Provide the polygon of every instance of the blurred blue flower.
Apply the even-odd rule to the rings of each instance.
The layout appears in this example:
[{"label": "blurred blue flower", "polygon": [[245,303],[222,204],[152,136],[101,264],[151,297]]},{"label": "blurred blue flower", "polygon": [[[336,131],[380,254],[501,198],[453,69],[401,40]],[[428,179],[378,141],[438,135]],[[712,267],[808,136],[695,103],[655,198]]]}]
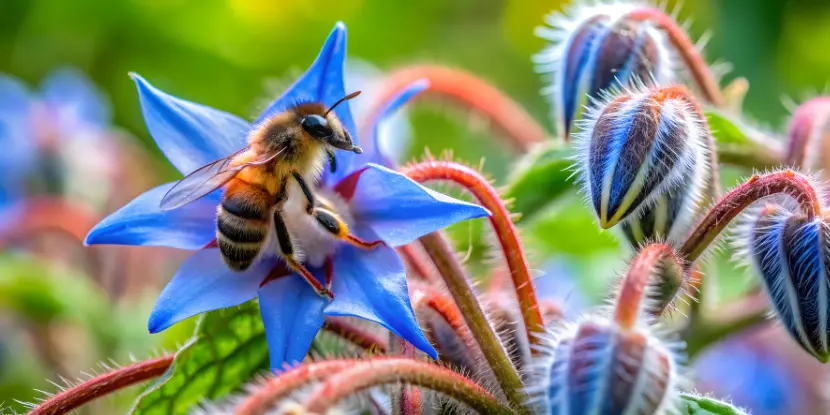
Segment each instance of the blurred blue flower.
[{"label": "blurred blue flower", "polygon": [[[232,272],[223,263],[218,249],[211,246],[216,232],[216,209],[221,197],[221,189],[197,201],[170,211],[161,211],[158,203],[174,182],[150,190],[99,223],[88,235],[87,243],[160,246],[197,250],[182,266],[161,294],[149,321],[149,330],[155,333],[198,313],[240,304],[258,296],[269,345],[272,367],[278,370],[284,363],[302,360],[326,316],[354,316],[378,323],[435,358],[437,354],[418,327],[409,299],[403,264],[393,248],[459,221],[489,215],[488,211],[478,206],[459,201],[426,188],[400,174],[380,165],[358,163],[353,153],[337,152],[337,172],[325,171],[318,192],[337,201],[337,211],[349,224],[351,232],[364,240],[382,240],[387,244],[366,251],[344,243],[333,243],[331,251],[322,253],[333,258],[333,301],[322,298],[297,274],[281,275],[285,270],[277,258],[267,256],[243,272]],[[138,87],[143,112],[149,131],[165,155],[185,175],[203,165],[233,153],[246,144],[246,137],[253,125],[233,115],[173,97],[155,88],[138,75],[132,75]],[[338,22],[313,64],[282,96],[269,105],[256,122],[283,111],[296,102],[309,101],[331,105],[345,94],[343,72],[346,49],[346,28]],[[344,103],[335,110],[347,131],[356,131],[348,103]],[[322,281],[324,266],[308,259],[305,264]],[[413,94],[405,91],[389,105],[390,111],[404,102]],[[362,156],[373,161],[377,155],[367,150]],[[421,84],[416,82],[412,91],[417,91]]]},{"label": "blurred blue flower", "polygon": [[[0,144],[4,149],[0,156],[0,206],[6,205],[25,193],[28,182],[35,171],[54,167],[41,150],[49,149],[62,158],[61,162],[75,165],[71,159],[77,147],[85,148],[83,164],[87,167],[96,164],[97,159],[90,155],[90,151],[104,150],[106,146],[99,145],[104,131],[108,128],[111,121],[110,107],[98,89],[79,71],[69,68],[61,68],[54,71],[43,80],[39,91],[32,91],[21,81],[8,75],[0,74]],[[50,187],[56,181],[66,177],[53,177],[56,172],[42,171]],[[59,171],[58,175],[64,176],[67,171]],[[90,140],[96,141],[95,145],[91,145]]]},{"label": "blurred blue flower", "polygon": [[739,334],[704,351],[696,361],[694,367],[697,391],[727,398],[734,404],[744,408],[754,415],[801,414],[824,413],[817,409],[823,400],[821,390],[826,378],[826,372],[821,365],[791,345],[782,332],[782,327],[771,325],[764,329],[753,330]]}]

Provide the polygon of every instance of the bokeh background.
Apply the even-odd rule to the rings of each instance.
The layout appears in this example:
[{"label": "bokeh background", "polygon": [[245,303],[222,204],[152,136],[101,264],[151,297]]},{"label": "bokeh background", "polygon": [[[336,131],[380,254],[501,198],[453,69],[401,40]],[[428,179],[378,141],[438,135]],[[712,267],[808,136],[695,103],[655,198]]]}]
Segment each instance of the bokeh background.
[{"label": "bokeh background", "polygon": [[[529,59],[544,45],[532,32],[546,14],[569,3],[555,0],[433,0],[411,1],[363,0],[0,0],[0,71],[21,81],[35,94],[56,68],[70,68],[89,77],[104,108],[96,134],[104,141],[81,141],[86,147],[57,142],[39,143],[35,159],[12,158],[0,168],[1,184],[23,189],[4,199],[0,241],[0,403],[21,410],[15,400],[30,401],[39,395],[34,389],[55,390],[45,379],[73,378],[105,361],[127,362],[131,352],[140,358],[162,349],[172,350],[190,334],[186,323],[160,335],[146,334],[146,320],[156,295],[183,257],[183,253],[158,249],[84,248],[79,240],[86,226],[155,184],[178,178],[147,134],[129,72],[138,72],[165,92],[251,118],[311,62],[335,21],[344,20],[349,30],[349,57],[364,82],[380,79],[384,71],[414,63],[437,63],[462,68],[491,81],[550,129],[549,106],[538,93],[542,84]],[[710,62],[728,62],[732,68],[723,83],[741,75],[751,83],[745,106],[748,115],[768,129],[780,131],[787,121],[789,104],[823,92],[830,77],[830,3],[825,0],[699,0],[686,2],[678,11],[693,38],[709,37],[704,53]],[[773,327],[735,338],[701,358],[697,385],[754,408],[756,414],[811,413],[819,389],[806,380],[816,369],[792,354],[786,336],[777,336]],[[609,281],[621,271],[626,255],[610,233],[598,233],[590,215],[573,195],[522,227],[538,267],[556,274],[569,289],[562,296],[596,303],[606,294]],[[422,155],[425,146],[436,152],[452,148],[459,159],[473,161],[486,157],[485,171],[503,183],[513,157],[487,127],[461,109],[436,102],[416,103],[408,113],[412,141],[404,147],[403,160]],[[726,302],[753,286],[748,273],[726,261],[719,261],[720,285],[712,293],[715,302]],[[453,230],[461,250],[469,250],[473,270],[485,252],[478,223]],[[119,413],[129,406],[130,395],[91,406],[88,413]],[[727,186],[747,172],[735,171],[724,176]],[[31,225],[32,215],[50,224],[45,228]],[[53,129],[71,129],[57,121]]]}]

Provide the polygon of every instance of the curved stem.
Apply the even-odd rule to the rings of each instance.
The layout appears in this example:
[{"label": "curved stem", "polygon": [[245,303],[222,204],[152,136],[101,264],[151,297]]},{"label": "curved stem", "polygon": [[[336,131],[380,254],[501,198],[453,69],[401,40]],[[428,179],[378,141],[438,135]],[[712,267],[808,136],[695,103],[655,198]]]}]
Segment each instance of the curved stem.
[{"label": "curved stem", "polygon": [[[477,343],[458,308],[453,300],[447,297],[432,287],[422,284],[410,285],[412,304],[417,316],[421,315],[426,308],[436,313],[453,331],[457,335],[470,357],[478,361],[484,361],[484,357],[479,348]],[[442,356],[443,360],[447,356]]]},{"label": "curved stem", "polygon": [[324,361],[309,363],[298,366],[270,379],[263,385],[254,391],[243,401],[237,407],[234,412],[235,415],[263,415],[278,401],[286,397],[299,388],[313,381],[321,380],[341,371],[358,364],[359,360],[355,359],[341,359],[337,360]]},{"label": "curved stem", "polygon": [[[653,283],[655,277],[663,277],[675,279],[672,281],[663,281],[662,284],[669,284],[671,295],[668,300],[672,299],[681,285],[684,271],[682,262],[671,247],[665,244],[650,244],[639,251],[630,266],[623,280],[621,289],[617,301],[615,311],[615,319],[622,328],[630,329],[635,325],[643,305],[643,297],[649,285]],[[660,304],[658,312],[671,302],[666,300],[664,304]]]},{"label": "curved stem", "polygon": [[360,327],[351,324],[341,318],[334,318],[328,317],[325,321],[323,328],[332,333],[337,335],[346,340],[364,349],[376,351],[381,354],[385,353],[388,347],[385,341],[372,333]]},{"label": "curved stem", "polygon": [[493,371],[498,382],[507,398],[514,406],[519,407],[523,405],[525,398],[522,393],[523,385],[519,376],[511,361],[486,317],[476,297],[465,273],[448,242],[439,233],[433,233],[420,238],[428,254],[436,265],[473,335]]},{"label": "curved stem", "polygon": [[708,247],[715,238],[722,232],[725,227],[747,207],[758,200],[777,194],[788,194],[796,200],[804,214],[810,219],[821,215],[820,201],[814,188],[807,178],[791,170],[779,171],[761,176],[755,175],[723,197],[716,204],[698,224],[682,246],[680,252],[689,264],[693,263]]},{"label": "curved stem", "polygon": [[55,415],[67,413],[91,401],[130,386],[163,375],[172,363],[174,356],[170,355],[136,363],[93,378],[63,391],[55,395],[40,404],[31,411],[28,415]]},{"label": "curved stem", "polygon": [[644,7],[629,12],[625,17],[637,21],[648,21],[654,23],[664,31],[689,70],[705,99],[715,106],[721,106],[723,102],[723,96],[717,80],[697,48],[686,33],[679,27],[673,19],[658,9],[650,7]]},{"label": "curved stem", "polygon": [[491,414],[512,414],[513,410],[501,404],[490,394],[477,384],[453,371],[436,365],[405,358],[377,358],[355,364],[354,366],[330,377],[313,391],[305,400],[305,407],[309,413],[322,414],[342,399],[372,387],[396,383],[400,383],[428,388],[449,396],[482,413]]},{"label": "curved stem", "polygon": [[[436,97],[445,97],[491,120],[495,127],[504,134],[515,148],[524,152],[529,151],[533,144],[546,140],[549,135],[521,106],[489,83],[467,72],[457,69],[435,65],[417,65],[399,68],[389,73],[380,88],[376,99],[368,113],[373,117],[392,96],[411,83],[421,79],[428,79],[429,88],[421,96],[425,98]],[[367,126],[372,124],[364,121],[361,125]],[[369,137],[364,134],[360,137]]]},{"label": "curved stem", "polygon": [[486,208],[493,214],[489,219],[500,244],[509,269],[530,342],[534,344],[540,340],[536,334],[544,332],[544,323],[539,308],[530,270],[518,232],[510,217],[510,213],[495,188],[478,172],[464,165],[454,162],[433,160],[419,163],[400,169],[403,173],[418,182],[425,182],[439,180],[456,183],[468,191]]}]

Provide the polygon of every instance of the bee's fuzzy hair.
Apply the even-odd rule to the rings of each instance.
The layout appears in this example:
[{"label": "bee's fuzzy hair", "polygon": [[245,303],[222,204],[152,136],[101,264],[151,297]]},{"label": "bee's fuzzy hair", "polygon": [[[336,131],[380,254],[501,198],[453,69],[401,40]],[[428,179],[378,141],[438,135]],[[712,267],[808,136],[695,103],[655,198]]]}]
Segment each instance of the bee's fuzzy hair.
[{"label": "bee's fuzzy hair", "polygon": [[[563,87],[568,80],[564,80],[567,50],[571,45],[571,37],[590,19],[599,15],[607,16],[610,22],[605,26],[609,28],[624,15],[641,7],[654,7],[649,2],[640,0],[628,1],[587,0],[575,2],[562,12],[555,11],[544,17],[546,25],[537,27],[534,34],[550,43],[532,58],[536,68],[536,72],[541,74],[546,83],[541,92],[543,96],[548,97],[554,109],[553,117],[557,120],[565,120],[564,109]],[[663,33],[652,26],[647,30],[658,48],[658,55],[660,62],[656,65],[657,71],[652,77],[655,85],[672,82],[678,67],[676,54]],[[563,131],[564,126],[558,125],[559,131]],[[592,66],[589,62],[586,66]],[[592,56],[592,61],[596,58]]]},{"label": "bee's fuzzy hair", "polygon": [[[633,211],[620,221],[621,224],[643,215],[646,210],[653,206],[660,197],[683,186],[692,192],[683,209],[692,211],[684,221],[677,228],[688,228],[695,215],[695,207],[700,204],[707,183],[711,177],[709,162],[711,150],[708,145],[706,135],[710,133],[704,123],[690,103],[676,99],[669,99],[664,102],[655,143],[664,134],[666,125],[685,123],[677,114],[681,113],[685,114],[688,147],[685,155],[681,154],[677,159],[677,164],[651,193]],[[591,182],[596,179],[591,177],[591,171],[589,163],[591,152],[591,141],[594,129],[600,117],[609,117],[618,125],[617,129],[625,128],[630,117],[642,107],[656,89],[638,81],[634,86],[623,87],[617,91],[604,93],[601,98],[592,100],[584,119],[580,120],[575,141],[576,150],[573,169],[585,203],[598,219],[599,213],[592,206]],[[606,108],[613,102],[624,96],[631,98],[620,105],[618,110],[606,113]],[[670,232],[670,236],[678,239],[684,236],[682,231]],[[662,162],[650,158],[645,162],[650,164]],[[686,181],[689,175],[694,176],[691,185]],[[605,181],[610,180],[613,176],[598,179]],[[664,149],[672,152],[678,149]]]},{"label": "bee's fuzzy hair", "polygon": [[[529,371],[531,376],[526,389],[534,413],[556,415],[552,410],[553,404],[563,399],[562,392],[568,387],[560,386],[557,396],[549,396],[556,380],[561,380],[571,358],[572,349],[571,344],[582,324],[589,323],[611,328],[615,324],[610,318],[612,308],[600,307],[596,311],[569,322],[558,322],[549,328],[539,345],[535,347],[536,354]],[[681,414],[681,406],[680,391],[687,390],[691,384],[686,375],[685,345],[676,334],[664,328],[651,319],[644,316],[633,329],[646,336],[650,348],[664,352],[669,358],[669,376],[665,395],[661,397],[648,397],[661,403],[656,414]],[[649,373],[655,374],[652,369],[646,368]]]}]

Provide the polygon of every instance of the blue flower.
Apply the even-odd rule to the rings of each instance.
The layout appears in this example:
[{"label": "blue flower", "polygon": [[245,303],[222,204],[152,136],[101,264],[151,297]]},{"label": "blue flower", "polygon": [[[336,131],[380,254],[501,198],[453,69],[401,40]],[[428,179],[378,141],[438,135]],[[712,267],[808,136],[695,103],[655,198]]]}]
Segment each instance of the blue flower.
[{"label": "blue flower", "polygon": [[[211,310],[233,306],[258,297],[269,346],[273,369],[281,368],[284,363],[302,360],[326,316],[353,316],[376,322],[436,358],[436,353],[418,326],[409,300],[404,268],[393,248],[459,221],[489,215],[488,211],[478,206],[459,201],[423,187],[397,172],[376,164],[363,164],[352,153],[337,152],[337,172],[324,172],[318,193],[335,202],[337,212],[349,223],[351,232],[365,240],[382,240],[385,244],[368,251],[343,243],[333,243],[330,252],[324,252],[333,267],[333,301],[317,295],[299,275],[286,273],[278,258],[264,258],[243,272],[232,272],[224,265],[218,249],[212,246],[216,229],[216,209],[221,197],[221,190],[174,210],[160,211],[160,199],[174,183],[169,183],[150,190],[99,223],[89,234],[86,243],[161,246],[197,250],[182,266],[161,294],[149,321],[149,332],[159,332],[188,317]],[[138,75],[131,75],[136,83],[148,129],[167,158],[185,175],[211,161],[230,155],[246,144],[245,139],[253,125],[235,116],[171,96],[155,88]],[[343,72],[346,49],[346,28],[338,22],[310,69],[258,117],[257,122],[282,111],[298,101],[313,101],[331,105],[345,94]],[[348,103],[344,103],[334,110],[349,132],[356,131]],[[305,263],[316,277],[322,280],[326,269],[309,258]],[[377,154],[368,150],[361,157],[372,161]],[[392,107],[405,103],[404,99],[393,100]],[[413,95],[404,91],[404,98]]]},{"label": "blue flower", "polygon": [[47,148],[59,151],[63,162],[68,162],[74,148],[81,146],[85,147],[85,163],[89,166],[89,150],[104,149],[99,145],[88,145],[88,140],[99,140],[111,121],[110,107],[96,87],[81,73],[74,69],[62,68],[54,71],[43,80],[39,91],[33,92],[21,81],[8,75],[0,74],[0,144],[4,149],[0,156],[0,206],[6,205],[25,193],[27,182],[38,166],[41,149]]}]

